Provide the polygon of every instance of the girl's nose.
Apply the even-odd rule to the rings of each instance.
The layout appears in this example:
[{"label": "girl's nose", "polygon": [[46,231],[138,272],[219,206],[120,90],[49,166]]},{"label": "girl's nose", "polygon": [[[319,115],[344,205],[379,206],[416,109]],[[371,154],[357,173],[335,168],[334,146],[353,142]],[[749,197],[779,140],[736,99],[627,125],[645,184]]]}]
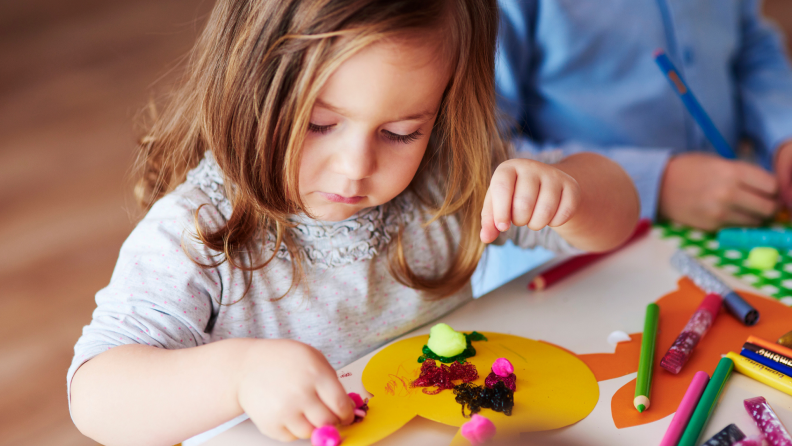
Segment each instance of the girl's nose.
[{"label": "girl's nose", "polygon": [[341,147],[336,154],[335,159],[335,170],[340,174],[353,181],[365,179],[373,175],[377,167],[375,146],[370,139],[361,137],[349,142]]}]

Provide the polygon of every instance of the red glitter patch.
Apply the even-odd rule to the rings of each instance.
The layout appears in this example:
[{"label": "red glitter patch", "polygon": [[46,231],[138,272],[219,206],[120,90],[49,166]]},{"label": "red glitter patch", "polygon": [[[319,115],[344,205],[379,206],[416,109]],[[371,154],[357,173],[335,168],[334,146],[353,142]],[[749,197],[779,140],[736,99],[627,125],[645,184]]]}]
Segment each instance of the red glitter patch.
[{"label": "red glitter patch", "polygon": [[423,393],[433,395],[445,390],[453,389],[455,385],[452,381],[461,380],[465,383],[473,381],[478,378],[478,373],[475,367],[472,363],[466,363],[462,364],[455,362],[449,366],[444,364],[438,367],[433,359],[427,359],[422,364],[419,377],[411,384],[415,387],[436,387],[436,390],[423,389]]},{"label": "red glitter patch", "polygon": [[497,375],[492,371],[485,379],[485,387],[492,388],[498,382],[503,382],[507,388],[511,390],[512,392],[516,390],[516,375],[513,373],[506,377],[502,377]]}]

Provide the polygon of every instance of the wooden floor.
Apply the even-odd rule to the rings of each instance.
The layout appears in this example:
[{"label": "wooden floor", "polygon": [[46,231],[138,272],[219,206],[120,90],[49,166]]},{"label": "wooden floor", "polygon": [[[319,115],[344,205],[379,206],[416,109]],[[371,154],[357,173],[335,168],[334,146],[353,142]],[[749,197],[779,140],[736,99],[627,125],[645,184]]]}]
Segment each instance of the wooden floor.
[{"label": "wooden floor", "polygon": [[[163,91],[174,75],[168,71],[190,47],[211,3],[170,0],[138,0],[127,2],[100,0],[26,0],[0,2],[0,445],[85,445],[96,444],[80,434],[72,424],[67,411],[65,376],[81,327],[89,322],[94,305],[93,294],[108,282],[119,248],[139,214],[131,198],[127,176],[134,148],[136,115],[151,95]],[[792,1],[770,0],[766,10],[792,31]]]}]

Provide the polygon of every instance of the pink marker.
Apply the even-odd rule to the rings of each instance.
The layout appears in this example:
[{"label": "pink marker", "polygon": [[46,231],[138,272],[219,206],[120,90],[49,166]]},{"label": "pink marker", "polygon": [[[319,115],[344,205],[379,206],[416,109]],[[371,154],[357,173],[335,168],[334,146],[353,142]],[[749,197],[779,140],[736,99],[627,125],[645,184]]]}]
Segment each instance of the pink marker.
[{"label": "pink marker", "polygon": [[719,312],[723,299],[719,294],[707,294],[698,308],[693,314],[687,324],[662,359],[660,363],[661,367],[674,374],[678,374],[690,357],[693,350],[712,325]]},{"label": "pink marker", "polygon": [[792,438],[764,397],[761,396],[744,400],[744,406],[746,410],[753,419],[757,426],[764,436],[767,441],[773,446],[792,446]]},{"label": "pink marker", "polygon": [[681,438],[696,407],[709,381],[709,375],[703,371],[699,371],[694,376],[660,444],[660,446],[676,446]]}]

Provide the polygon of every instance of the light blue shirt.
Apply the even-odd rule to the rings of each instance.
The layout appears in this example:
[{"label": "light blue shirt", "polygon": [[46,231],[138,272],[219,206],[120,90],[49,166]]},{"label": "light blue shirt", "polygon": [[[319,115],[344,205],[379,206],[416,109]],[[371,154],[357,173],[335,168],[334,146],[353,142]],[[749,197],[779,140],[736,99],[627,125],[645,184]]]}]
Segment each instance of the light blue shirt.
[{"label": "light blue shirt", "polygon": [[750,138],[756,149],[756,160],[767,169],[771,167],[773,154],[780,143],[792,137],[792,74],[779,34],[761,18],[759,0],[500,0],[501,14],[500,42],[496,68],[499,104],[514,126],[527,136],[517,148],[529,150],[562,149],[566,154],[582,151],[597,151],[620,163],[632,177],[641,197],[642,217],[655,218],[661,177],[669,157],[674,153],[688,151],[715,152],[653,60],[653,52],[660,47],[665,50],[726,140],[736,149],[739,139]]}]

